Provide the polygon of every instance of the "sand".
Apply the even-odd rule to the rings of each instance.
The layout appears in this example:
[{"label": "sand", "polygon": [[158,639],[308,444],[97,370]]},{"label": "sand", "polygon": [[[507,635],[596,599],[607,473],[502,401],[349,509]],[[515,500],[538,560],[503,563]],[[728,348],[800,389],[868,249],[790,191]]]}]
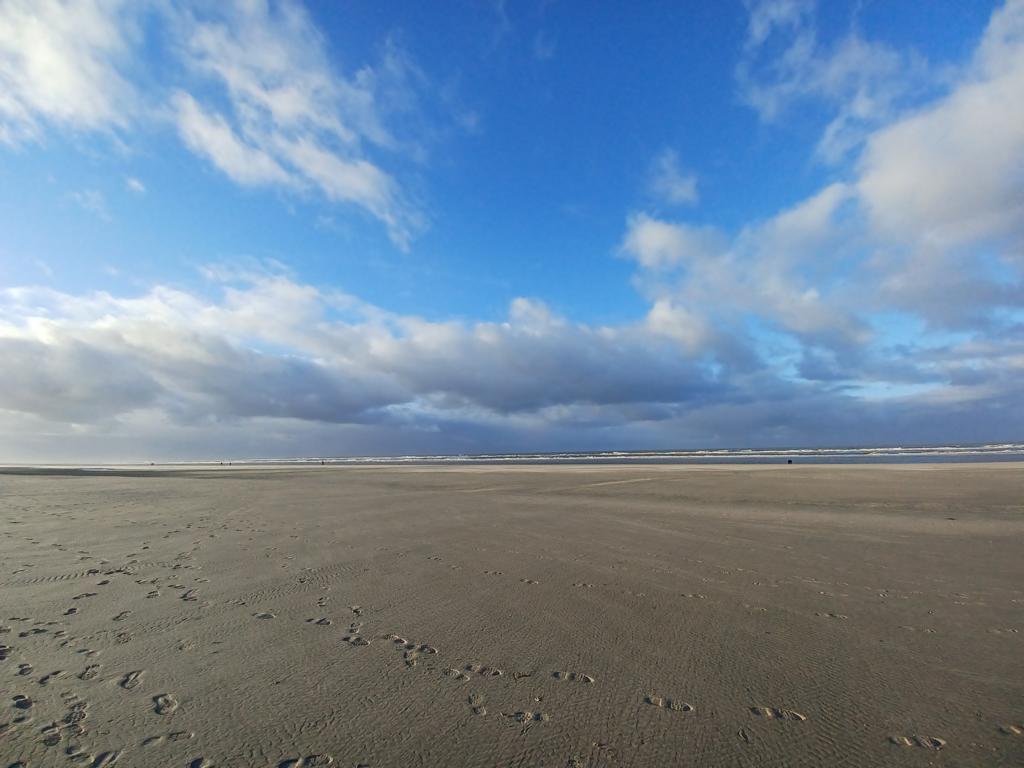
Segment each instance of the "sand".
[{"label": "sand", "polygon": [[469,766],[987,766],[1024,764],[1024,465],[875,466],[377,467],[242,468],[100,472],[0,473],[0,758],[0,768],[19,761],[28,766]]}]

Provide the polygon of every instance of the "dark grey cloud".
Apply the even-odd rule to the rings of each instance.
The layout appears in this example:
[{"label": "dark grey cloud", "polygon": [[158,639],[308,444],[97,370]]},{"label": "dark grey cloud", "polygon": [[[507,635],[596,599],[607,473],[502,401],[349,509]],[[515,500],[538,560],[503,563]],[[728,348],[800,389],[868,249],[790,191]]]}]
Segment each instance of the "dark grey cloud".
[{"label": "dark grey cloud", "polygon": [[0,355],[3,371],[0,381],[0,409],[35,414],[54,421],[71,422],[91,422],[125,410],[144,408],[156,402],[162,389],[149,372],[118,354],[101,349],[73,338],[57,339],[49,343],[29,338],[0,338]]},{"label": "dark grey cloud", "polygon": [[1006,324],[997,332],[951,337],[944,345],[874,348],[869,345],[796,346],[796,358],[766,356],[739,327],[712,330],[697,347],[645,322],[605,328],[571,323],[531,300],[515,300],[505,321],[482,323],[433,322],[397,315],[272,274],[236,276],[209,273],[214,279],[229,280],[216,300],[159,287],[131,298],[22,289],[0,292],[0,350],[7,374],[0,380],[0,434],[32,434],[31,439],[7,440],[9,461],[30,452],[77,452],[80,459],[182,456],[339,454],[770,445],[1008,439],[1021,422],[1017,406],[1024,355],[1020,324]]}]

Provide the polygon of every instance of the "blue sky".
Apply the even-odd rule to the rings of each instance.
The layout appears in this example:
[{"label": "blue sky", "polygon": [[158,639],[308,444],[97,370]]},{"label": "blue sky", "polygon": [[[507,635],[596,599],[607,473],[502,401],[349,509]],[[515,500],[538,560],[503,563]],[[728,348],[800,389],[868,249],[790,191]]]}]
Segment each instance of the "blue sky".
[{"label": "blue sky", "polygon": [[779,0],[667,4],[520,2],[390,3],[1,1],[0,18],[0,349],[9,363],[0,391],[0,460],[76,460],[523,450],[1021,440],[1024,343],[1024,2],[928,3]]}]

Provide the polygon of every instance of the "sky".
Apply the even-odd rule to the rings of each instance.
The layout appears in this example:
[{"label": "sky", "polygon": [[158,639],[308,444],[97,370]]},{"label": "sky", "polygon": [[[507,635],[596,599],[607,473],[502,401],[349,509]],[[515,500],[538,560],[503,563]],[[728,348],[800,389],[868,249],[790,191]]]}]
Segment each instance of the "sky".
[{"label": "sky", "polygon": [[0,0],[0,462],[66,462],[677,448],[943,444],[1024,440],[1024,0],[909,3],[892,0],[721,0],[687,3],[572,3],[562,0],[340,1]]}]

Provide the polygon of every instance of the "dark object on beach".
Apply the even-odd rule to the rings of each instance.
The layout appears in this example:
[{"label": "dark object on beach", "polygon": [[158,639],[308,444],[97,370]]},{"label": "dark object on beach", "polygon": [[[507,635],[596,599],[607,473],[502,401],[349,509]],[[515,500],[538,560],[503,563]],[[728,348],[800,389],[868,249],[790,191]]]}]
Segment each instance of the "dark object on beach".
[{"label": "dark object on beach", "polygon": [[793,460],[792,459],[788,459],[787,462],[787,464],[792,464],[793,462]]}]

